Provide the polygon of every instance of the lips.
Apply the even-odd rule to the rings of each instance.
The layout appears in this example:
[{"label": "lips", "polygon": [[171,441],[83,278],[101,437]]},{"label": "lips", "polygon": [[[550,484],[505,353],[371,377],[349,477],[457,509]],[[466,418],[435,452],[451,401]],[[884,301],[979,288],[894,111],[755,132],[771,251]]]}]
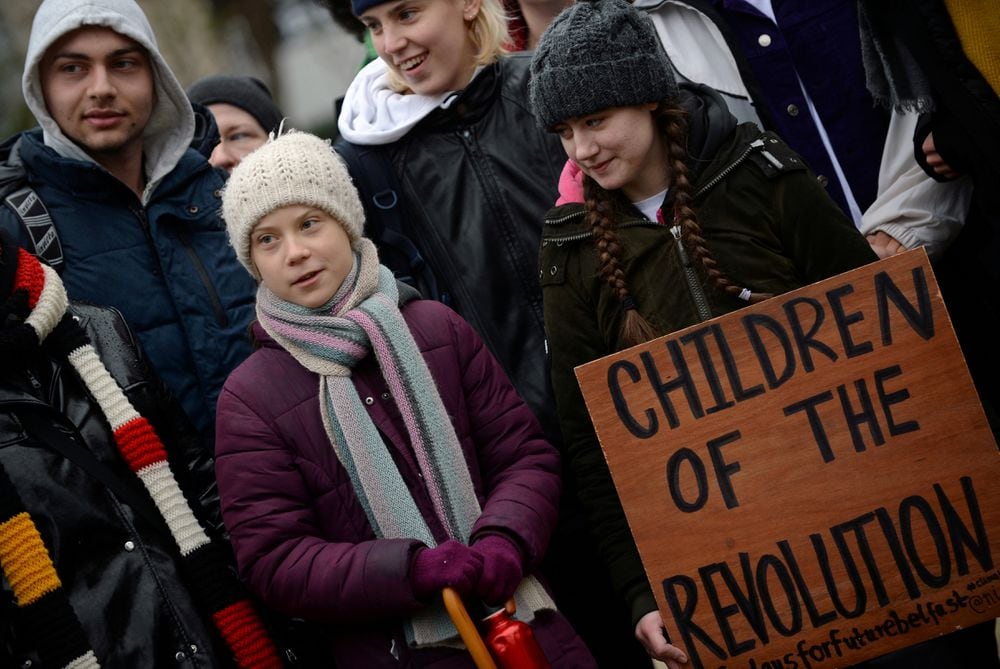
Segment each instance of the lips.
[{"label": "lips", "polygon": [[426,60],[427,56],[425,53],[396,63],[396,65],[401,71],[406,72],[416,68]]},{"label": "lips", "polygon": [[614,158],[598,163],[589,165],[585,168],[588,172],[597,173],[601,173],[606,169],[613,159]]},{"label": "lips", "polygon": [[302,275],[291,284],[294,285],[300,285],[308,282],[312,279],[318,275],[320,270],[315,270]]},{"label": "lips", "polygon": [[115,124],[127,115],[122,111],[98,109],[87,112],[83,116],[85,121],[93,125],[100,127],[110,126]]}]

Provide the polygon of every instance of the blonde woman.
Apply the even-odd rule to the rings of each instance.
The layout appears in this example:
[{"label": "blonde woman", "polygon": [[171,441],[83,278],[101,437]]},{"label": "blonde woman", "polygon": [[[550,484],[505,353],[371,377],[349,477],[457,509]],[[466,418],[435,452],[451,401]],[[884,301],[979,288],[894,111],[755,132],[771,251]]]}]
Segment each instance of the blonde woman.
[{"label": "blonde woman", "polygon": [[[554,423],[545,370],[543,323],[537,265],[541,217],[555,200],[558,177],[565,157],[557,139],[536,126],[527,101],[528,56],[506,53],[507,23],[499,0],[353,0],[352,9],[369,31],[380,58],[361,70],[347,92],[339,122],[341,141],[337,144],[361,193],[368,220],[367,232],[379,247],[381,259],[401,278],[415,284],[424,295],[447,303],[473,325],[506,369],[523,398],[549,428]],[[415,248],[405,249],[379,230],[385,207],[394,205],[405,225],[404,234]],[[417,255],[426,265],[426,271],[413,262]]]}]

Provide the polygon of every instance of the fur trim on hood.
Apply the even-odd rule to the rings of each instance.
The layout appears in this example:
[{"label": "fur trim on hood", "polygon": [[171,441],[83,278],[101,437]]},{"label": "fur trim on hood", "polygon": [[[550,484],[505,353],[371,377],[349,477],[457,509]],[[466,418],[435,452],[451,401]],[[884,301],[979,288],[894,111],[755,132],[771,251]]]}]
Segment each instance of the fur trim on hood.
[{"label": "fur trim on hood", "polygon": [[195,121],[191,106],[182,87],[160,54],[152,28],[140,7],[132,0],[45,0],[35,14],[22,77],[22,89],[25,101],[42,128],[45,144],[64,157],[95,162],[87,153],[64,134],[47,110],[40,81],[39,64],[48,48],[67,33],[85,26],[104,26],[135,41],[148,51],[153,72],[156,102],[143,134],[144,166],[147,183],[142,199],[144,204],[162,179],[173,170],[193,139]]}]

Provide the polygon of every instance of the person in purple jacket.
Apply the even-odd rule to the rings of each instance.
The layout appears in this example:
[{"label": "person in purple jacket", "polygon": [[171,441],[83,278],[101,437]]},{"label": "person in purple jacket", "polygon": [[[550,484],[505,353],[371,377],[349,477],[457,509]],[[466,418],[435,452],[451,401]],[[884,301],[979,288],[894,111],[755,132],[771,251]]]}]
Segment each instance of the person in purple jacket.
[{"label": "person in purple jacket", "polygon": [[542,557],[556,520],[560,485],[558,452],[545,440],[540,426],[472,328],[443,304],[421,300],[379,263],[374,244],[362,235],[364,210],[344,165],[324,139],[293,131],[280,136],[250,154],[233,171],[223,196],[223,213],[237,257],[259,282],[255,335],[262,346],[228,377],[218,404],[216,465],[222,509],[244,581],[270,606],[287,615],[327,624],[331,660],[339,667],[473,667],[438,596],[444,586],[493,606],[515,597],[518,617],[529,622],[553,667],[592,667],[594,660],[531,572]]}]

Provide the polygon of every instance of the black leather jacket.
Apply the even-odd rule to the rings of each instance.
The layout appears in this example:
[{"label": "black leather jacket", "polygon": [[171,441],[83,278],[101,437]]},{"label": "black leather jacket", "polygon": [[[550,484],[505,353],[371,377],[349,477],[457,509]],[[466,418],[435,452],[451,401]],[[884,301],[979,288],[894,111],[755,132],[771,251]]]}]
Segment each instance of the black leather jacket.
[{"label": "black leather jacket", "polygon": [[[64,438],[86,448],[112,473],[139,496],[147,494],[138,478],[130,471],[114,445],[108,423],[68,362],[50,358],[43,347],[35,359],[14,366],[9,360],[0,365],[0,460],[46,543],[67,595],[102,666],[109,667],[217,667],[211,621],[197,608],[179,572],[179,550],[157,515],[139,513],[101,482],[51,446],[55,438]],[[149,419],[169,451],[175,475],[183,490],[194,493],[215,512],[201,516],[204,524],[218,528],[218,505],[211,460],[180,407],[151,376],[149,368],[119,312],[105,308],[73,304],[71,311],[85,328],[105,365],[140,413]],[[0,666],[40,666],[34,641],[16,632],[17,609],[7,582],[0,583]],[[55,435],[39,436],[38,421],[58,427]],[[198,514],[197,500],[191,500]]]},{"label": "black leather jacket", "polygon": [[[396,143],[385,147],[402,191],[410,237],[436,276],[443,300],[465,318],[477,331],[500,362],[526,402],[540,418],[551,436],[557,433],[546,364],[541,294],[538,278],[538,261],[543,215],[556,201],[558,177],[567,157],[557,136],[537,127],[527,99],[529,53],[508,56],[481,72],[448,108],[436,109]],[[369,202],[374,193],[361,193],[362,201]]]}]

